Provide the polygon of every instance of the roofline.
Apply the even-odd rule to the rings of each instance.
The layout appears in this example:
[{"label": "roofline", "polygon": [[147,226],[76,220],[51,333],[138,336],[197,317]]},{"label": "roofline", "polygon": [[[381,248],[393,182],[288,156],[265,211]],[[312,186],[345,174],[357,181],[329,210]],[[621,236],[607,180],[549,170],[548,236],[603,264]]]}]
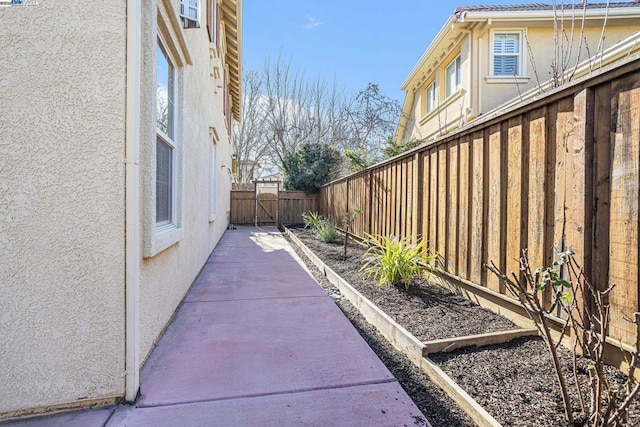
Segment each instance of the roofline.
[{"label": "roofline", "polygon": [[502,11],[496,11],[464,10],[458,14],[457,22],[464,22],[489,19],[496,20],[538,20],[553,19],[554,16],[560,16],[564,13],[566,15],[574,12],[579,13],[580,18],[584,12],[585,18],[604,18],[605,16],[612,17],[640,17],[640,7],[612,7],[594,8],[590,8],[585,10],[581,7],[572,8],[568,7],[563,8],[557,7],[555,11],[553,9],[510,11],[506,10]]},{"label": "roofline", "polygon": [[229,26],[232,31],[224,31],[226,48],[225,51],[225,62],[229,68],[229,92],[231,99],[231,107],[233,119],[237,122],[241,122],[242,62],[242,0],[221,0],[220,4],[225,16],[225,23]]},{"label": "roofline", "polygon": [[451,15],[444,24],[439,31],[427,49],[420,58],[407,77],[401,86],[401,90],[407,90],[408,86],[418,73],[428,58],[432,55],[434,50],[440,43],[444,38],[446,34],[452,30],[453,25],[457,20],[456,15]]}]

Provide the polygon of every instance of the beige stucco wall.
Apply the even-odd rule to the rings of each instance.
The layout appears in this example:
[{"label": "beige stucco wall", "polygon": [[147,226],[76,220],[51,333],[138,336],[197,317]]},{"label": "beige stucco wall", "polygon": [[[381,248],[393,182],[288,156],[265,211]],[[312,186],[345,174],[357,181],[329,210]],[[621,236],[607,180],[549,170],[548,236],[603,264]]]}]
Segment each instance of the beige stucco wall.
[{"label": "beige stucco wall", "polygon": [[[228,136],[223,113],[223,89],[214,87],[223,82],[214,80],[211,74],[210,46],[206,25],[197,28],[182,30],[193,63],[179,69],[181,89],[178,102],[182,109],[178,125],[182,156],[182,236],[177,243],[158,253],[144,258],[141,265],[140,306],[141,361],[145,360],[159,336],[225,230],[228,223],[228,217],[231,180],[227,170],[221,166],[231,167],[232,147]],[[145,0],[145,7],[143,43],[144,49],[143,78],[143,114],[151,125],[144,126],[142,141],[142,205],[141,220],[146,228],[145,234],[147,239],[154,226],[153,206],[155,147],[155,77],[153,73],[157,36],[155,23],[157,19],[157,0]],[[211,166],[210,156],[213,137],[209,129],[214,127],[219,137],[217,144],[217,166],[213,168],[216,175],[218,201],[215,220],[210,221]],[[179,1],[173,0],[173,10],[177,12]]]},{"label": "beige stucco wall", "polygon": [[124,198],[123,165],[125,117],[125,5],[124,1],[78,2],[39,0],[39,6],[0,8],[0,204],[0,413],[72,402],[121,396],[124,390]]}]

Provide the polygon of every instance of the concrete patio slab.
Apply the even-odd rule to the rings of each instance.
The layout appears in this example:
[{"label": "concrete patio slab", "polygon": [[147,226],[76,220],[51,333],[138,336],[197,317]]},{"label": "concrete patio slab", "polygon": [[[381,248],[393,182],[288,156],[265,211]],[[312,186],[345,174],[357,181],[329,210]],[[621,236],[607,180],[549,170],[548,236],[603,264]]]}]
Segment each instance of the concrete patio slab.
[{"label": "concrete patio slab", "polygon": [[394,380],[394,378],[331,300],[326,296],[318,297],[270,299],[199,303],[185,303],[181,310],[148,361],[141,375],[142,395],[139,406],[153,406],[197,401],[262,395]]},{"label": "concrete patio slab", "polygon": [[397,382],[380,384],[365,385],[335,389],[282,394],[258,397],[195,403],[149,408],[119,408],[106,427],[127,426],[151,427],[160,425],[169,427],[186,426],[196,427],[203,426],[288,426],[294,425],[367,427],[374,426],[428,426],[422,415],[408,398]]},{"label": "concrete patio slab", "polygon": [[76,426],[81,427],[103,427],[115,410],[115,406],[102,408],[70,412],[44,416],[16,421],[0,422],[1,427],[72,427]]}]

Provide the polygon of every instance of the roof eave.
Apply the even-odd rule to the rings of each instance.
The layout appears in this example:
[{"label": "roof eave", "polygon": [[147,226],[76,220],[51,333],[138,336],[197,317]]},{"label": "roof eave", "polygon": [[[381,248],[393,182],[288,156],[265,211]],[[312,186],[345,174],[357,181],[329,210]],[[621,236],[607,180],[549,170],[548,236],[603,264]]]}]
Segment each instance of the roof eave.
[{"label": "roof eave", "polygon": [[451,15],[440,30],[432,42],[423,54],[417,63],[406,78],[401,86],[401,90],[408,91],[409,86],[419,73],[421,69],[439,45],[445,38],[448,33],[454,30],[453,25],[457,19],[455,15]]}]

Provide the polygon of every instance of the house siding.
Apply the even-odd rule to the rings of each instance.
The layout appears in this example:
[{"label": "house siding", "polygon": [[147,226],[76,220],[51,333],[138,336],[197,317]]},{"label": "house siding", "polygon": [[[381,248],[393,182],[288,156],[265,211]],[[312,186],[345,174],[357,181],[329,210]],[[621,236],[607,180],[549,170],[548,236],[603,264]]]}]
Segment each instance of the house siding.
[{"label": "house siding", "polygon": [[122,396],[124,389],[124,173],[126,14],[124,1],[88,2],[66,2],[40,0],[37,7],[3,7],[0,31],[0,231],[0,362],[0,415],[31,408]]}]

